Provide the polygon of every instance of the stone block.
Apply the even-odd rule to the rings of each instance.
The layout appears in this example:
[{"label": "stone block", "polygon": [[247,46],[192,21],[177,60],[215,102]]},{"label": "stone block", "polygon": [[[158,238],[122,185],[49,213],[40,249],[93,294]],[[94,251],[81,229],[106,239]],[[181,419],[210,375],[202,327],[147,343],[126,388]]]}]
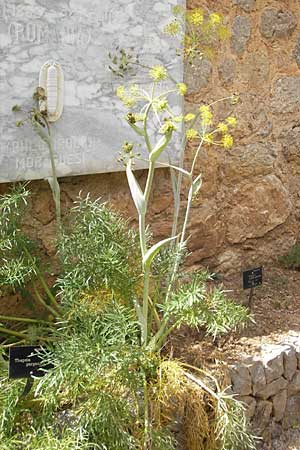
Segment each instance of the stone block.
[{"label": "stone block", "polygon": [[237,365],[232,368],[230,373],[231,377],[232,387],[234,393],[239,395],[246,396],[252,393],[252,386],[250,373],[247,367],[242,365]]},{"label": "stone block", "polygon": [[233,0],[233,4],[238,6],[244,10],[246,12],[251,12],[255,7],[256,0]]},{"label": "stone block", "polygon": [[299,111],[300,95],[300,76],[289,76],[278,79],[275,83],[273,91],[273,97],[271,102],[271,106],[272,112],[276,114],[297,112]]},{"label": "stone block", "polygon": [[300,39],[299,37],[294,48],[294,50],[293,55],[297,65],[298,65],[299,69],[300,67]]},{"label": "stone block", "polygon": [[255,412],[256,404],[257,403],[255,398],[251,396],[240,396],[236,398],[243,403],[244,403],[246,410],[246,414],[249,419],[250,419],[254,416]]},{"label": "stone block", "polygon": [[268,384],[263,388],[256,393],[256,397],[261,398],[265,400],[280,393],[282,390],[286,389],[288,385],[288,381],[286,380],[282,377],[281,377],[277,379]]},{"label": "stone block", "polygon": [[248,17],[242,16],[237,16],[234,20],[232,27],[231,46],[233,51],[238,55],[242,55],[246,49],[246,46],[250,38],[251,34],[251,23]]},{"label": "stone block", "polygon": [[295,395],[300,393],[300,370],[297,370],[293,377],[288,386],[288,392],[289,396]]},{"label": "stone block", "polygon": [[283,359],[283,352],[289,347],[283,346],[270,344],[266,344],[261,347],[262,353],[262,359],[265,369],[266,379],[267,383],[271,383],[273,380],[277,379],[282,376],[284,372]]},{"label": "stone block", "polygon": [[287,37],[295,30],[297,23],[296,19],[293,13],[287,10],[278,9],[274,8],[266,8],[263,12],[261,18],[260,27],[260,31],[263,36],[268,39],[273,39]]},{"label": "stone block", "polygon": [[226,59],[222,61],[220,66],[219,69],[219,74],[221,81],[225,84],[229,84],[233,82],[236,74],[236,63],[234,59],[232,58],[226,58]]},{"label": "stone block", "polygon": [[290,346],[283,354],[284,373],[284,377],[289,381],[291,381],[295,374],[297,369],[297,361],[296,352],[295,348],[291,347]]},{"label": "stone block", "polygon": [[253,364],[249,365],[248,368],[250,372],[252,381],[252,385],[253,395],[255,396],[257,392],[263,389],[266,385],[266,379],[264,367],[262,361],[257,358],[257,359],[253,358]]},{"label": "stone block", "polygon": [[287,390],[285,389],[280,392],[274,396],[272,397],[273,409],[273,416],[275,421],[278,422],[282,420],[284,416],[286,408],[287,398]]},{"label": "stone block", "polygon": [[186,64],[185,69],[184,80],[189,88],[189,93],[196,92],[201,89],[207,87],[207,86],[211,80],[212,74],[212,64],[206,58],[201,60],[196,60],[191,68],[190,64]]},{"label": "stone block", "polygon": [[257,403],[254,417],[253,418],[253,425],[254,429],[264,430],[268,425],[270,420],[273,408],[273,403],[270,401],[263,400],[259,400]]},{"label": "stone block", "polygon": [[296,395],[288,397],[286,407],[285,415],[283,421],[283,426],[285,429],[297,427],[300,425],[300,397],[299,395]]}]

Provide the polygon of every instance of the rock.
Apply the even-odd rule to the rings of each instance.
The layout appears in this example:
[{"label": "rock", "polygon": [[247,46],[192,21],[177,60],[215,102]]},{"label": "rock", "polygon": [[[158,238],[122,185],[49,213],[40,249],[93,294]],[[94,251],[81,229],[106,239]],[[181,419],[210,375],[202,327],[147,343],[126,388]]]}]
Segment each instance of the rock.
[{"label": "rock", "polygon": [[271,417],[273,406],[273,402],[264,400],[260,400],[257,402],[255,414],[253,420],[253,424],[255,429],[263,430],[269,423]]},{"label": "rock", "polygon": [[249,181],[235,187],[232,192],[231,197],[228,197],[225,222],[227,226],[227,238],[229,243],[234,244],[246,241],[248,239],[265,236],[264,235],[269,231],[284,223],[290,214],[292,207],[291,201],[289,197],[289,193],[280,180],[274,175],[266,175],[268,176],[254,178]]},{"label": "rock", "polygon": [[185,70],[184,81],[189,87],[189,93],[196,92],[203,88],[207,86],[211,80],[212,74],[212,64],[206,59],[201,60],[197,59],[192,66],[186,63]]},{"label": "rock", "polygon": [[268,384],[263,388],[256,393],[256,397],[261,398],[265,400],[280,393],[281,391],[287,388],[288,384],[287,380],[286,380],[282,377],[281,377],[277,379]]},{"label": "rock", "polygon": [[249,41],[251,34],[251,25],[250,21],[248,17],[242,16],[237,16],[234,20],[232,27],[231,46],[233,51],[238,55],[242,55],[246,49],[247,42]]},{"label": "rock", "polygon": [[271,102],[271,108],[273,112],[277,114],[286,113],[298,112],[299,108],[300,96],[300,76],[290,76],[288,77],[284,77],[277,80],[274,87],[274,91],[273,98]]},{"label": "rock", "polygon": [[266,385],[266,379],[264,367],[262,361],[260,361],[257,357],[256,361],[253,357],[253,364],[248,366],[248,368],[250,372],[252,380],[252,387],[253,395],[255,396],[257,392],[264,388]]},{"label": "rock", "polygon": [[274,172],[274,165],[280,153],[280,146],[270,142],[271,143],[256,142],[258,143],[253,143],[243,146],[238,146],[227,153],[227,158],[220,163],[220,172],[222,176],[223,184],[236,185],[244,180],[249,178],[253,179],[254,177],[271,174]]},{"label": "rock", "polygon": [[272,397],[273,407],[273,413],[274,419],[277,423],[283,419],[286,407],[287,399],[287,390],[285,389],[280,392],[274,396]]},{"label": "rock", "polygon": [[293,13],[287,10],[278,9],[272,8],[266,8],[263,12],[261,18],[260,27],[260,31],[263,36],[268,39],[273,39],[286,37],[290,35],[295,30],[297,23],[296,19]]},{"label": "rock", "polygon": [[267,82],[269,78],[270,68],[269,56],[261,50],[258,52],[249,53],[243,63],[241,68],[241,72],[243,77],[243,81],[247,82],[251,86],[260,89],[264,87],[270,88],[266,82]]},{"label": "rock", "polygon": [[[300,164],[300,126],[298,125],[292,126],[290,123],[287,128],[283,129],[279,137],[279,139],[282,144],[283,153],[285,158],[288,163],[294,163],[293,166],[296,167]],[[299,346],[299,352],[300,350],[300,344]]]},{"label": "rock", "polygon": [[247,417],[250,419],[254,416],[256,405],[256,399],[251,396],[240,396],[236,398],[245,404],[246,412]]},{"label": "rock", "polygon": [[300,69],[300,38],[298,38],[298,39],[295,46],[294,50],[293,55],[298,66]]},{"label": "rock", "polygon": [[262,358],[263,363],[265,368],[266,378],[267,384],[278,378],[282,376],[284,371],[283,362],[283,352],[289,347],[271,344],[266,344],[261,346]]},{"label": "rock", "polygon": [[300,370],[297,370],[293,377],[288,386],[288,392],[289,396],[291,396],[299,393],[300,391]]},{"label": "rock", "polygon": [[192,253],[189,257],[189,263],[195,263],[200,260],[214,255],[219,247],[223,244],[225,237],[225,228],[223,223],[218,219],[218,211],[213,202],[207,201],[203,206],[197,209],[197,213],[191,215],[190,226],[188,230],[190,237],[189,244],[189,248]]},{"label": "rock", "polygon": [[284,373],[284,377],[289,381],[291,381],[295,374],[297,369],[297,361],[296,352],[294,348],[290,347],[283,353]]},{"label": "rock", "polygon": [[243,10],[247,12],[251,12],[254,8],[255,6],[256,0],[233,0],[233,4],[238,6],[242,8]]},{"label": "rock", "polygon": [[288,397],[286,407],[285,415],[283,421],[283,426],[285,429],[298,427],[300,424],[300,396],[298,395],[294,395],[296,396],[292,396]]},{"label": "rock", "polygon": [[234,59],[229,57],[222,61],[222,62],[219,68],[219,74],[221,81],[225,84],[229,84],[233,82],[235,77],[236,71],[236,63]]},{"label": "rock", "polygon": [[251,378],[248,368],[242,365],[235,365],[231,370],[231,374],[230,372],[231,378],[233,393],[238,394],[243,396],[247,396],[252,393]]}]

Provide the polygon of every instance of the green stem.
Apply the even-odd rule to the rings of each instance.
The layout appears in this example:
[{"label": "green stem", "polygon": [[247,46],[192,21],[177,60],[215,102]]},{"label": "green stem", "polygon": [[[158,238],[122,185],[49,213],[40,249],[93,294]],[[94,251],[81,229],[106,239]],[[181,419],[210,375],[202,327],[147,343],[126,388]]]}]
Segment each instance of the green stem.
[{"label": "green stem", "polygon": [[28,323],[33,323],[49,325],[54,325],[52,322],[41,320],[29,318],[21,317],[17,317],[0,315],[0,320],[8,321],[12,321]]},{"label": "green stem", "polygon": [[51,292],[43,276],[35,263],[34,259],[28,250],[25,244],[23,247],[24,251],[28,257],[35,265],[36,272],[39,279],[49,299],[49,300],[56,309],[59,310],[59,306],[57,303],[55,298]]},{"label": "green stem", "polygon": [[144,274],[144,278],[143,299],[143,306],[142,310],[143,314],[142,338],[142,344],[146,346],[148,342],[148,314],[149,304],[148,306],[149,299],[149,295],[150,273],[150,267],[146,266]]},{"label": "green stem", "polygon": [[154,162],[150,162],[149,164],[148,175],[145,189],[144,198],[145,196],[146,210],[147,208],[149,199],[153,182],[155,167],[155,166]]},{"label": "green stem", "polygon": [[139,230],[140,244],[142,256],[143,259],[145,255],[147,250],[146,245],[146,241],[145,222],[145,214],[139,214]]},{"label": "green stem", "polygon": [[19,337],[23,339],[28,340],[28,336],[22,333],[12,330],[8,329],[4,327],[0,327],[0,333],[2,333],[14,336]]},{"label": "green stem", "polygon": [[45,308],[55,317],[60,317],[59,313],[55,310],[43,300],[39,292],[38,291],[36,286],[34,282],[33,285],[33,286],[36,298],[44,307]]}]

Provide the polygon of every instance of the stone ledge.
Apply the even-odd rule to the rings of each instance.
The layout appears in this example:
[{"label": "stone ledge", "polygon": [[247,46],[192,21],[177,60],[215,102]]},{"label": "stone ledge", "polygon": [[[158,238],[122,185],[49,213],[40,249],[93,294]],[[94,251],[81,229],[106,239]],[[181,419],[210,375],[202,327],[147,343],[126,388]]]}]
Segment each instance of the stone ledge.
[{"label": "stone ledge", "polygon": [[268,426],[275,422],[286,428],[291,426],[300,425],[300,414],[295,414],[295,404],[300,404],[300,335],[291,334],[282,337],[279,343],[262,344],[259,348],[259,354],[254,356],[244,355],[241,360],[230,367],[231,390],[245,405],[248,417],[252,420],[253,428],[263,433]]}]

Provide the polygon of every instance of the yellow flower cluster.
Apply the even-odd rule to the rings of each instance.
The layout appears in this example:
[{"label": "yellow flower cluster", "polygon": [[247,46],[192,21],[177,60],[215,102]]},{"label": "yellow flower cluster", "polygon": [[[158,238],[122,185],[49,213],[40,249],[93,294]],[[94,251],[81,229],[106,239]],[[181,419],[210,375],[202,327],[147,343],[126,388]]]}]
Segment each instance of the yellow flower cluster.
[{"label": "yellow flower cluster", "polygon": [[186,136],[188,140],[192,140],[198,138],[199,136],[199,135],[198,131],[192,128],[191,128],[186,131]]},{"label": "yellow flower cluster", "polygon": [[204,16],[203,11],[199,8],[195,8],[188,14],[187,15],[187,20],[192,24],[197,26],[202,25],[204,20]]},{"label": "yellow flower cluster", "polygon": [[222,22],[222,18],[219,14],[215,13],[211,13],[213,14],[210,14],[209,19],[211,24],[214,25],[220,25]]},{"label": "yellow flower cluster", "polygon": [[229,134],[225,134],[222,138],[221,142],[222,142],[224,148],[226,149],[230,149],[233,145],[233,137]]},{"label": "yellow flower cluster", "polygon": [[196,116],[194,115],[196,114],[190,113],[189,113],[185,115],[184,120],[186,122],[188,122],[194,120]]},{"label": "yellow flower cluster", "polygon": [[202,105],[199,109],[202,122],[203,127],[204,126],[207,126],[212,124],[212,120],[213,116],[210,107],[206,105]]},{"label": "yellow flower cluster", "polygon": [[176,16],[184,15],[185,13],[185,8],[183,6],[179,5],[175,5],[172,9],[172,13]]},{"label": "yellow flower cluster", "polygon": [[160,65],[152,66],[149,72],[150,78],[154,79],[153,80],[153,81],[158,82],[166,79],[168,75],[166,68]]},{"label": "yellow flower cluster", "polygon": [[208,133],[204,135],[204,143],[205,141],[208,145],[212,145],[214,142],[213,135],[212,133]]},{"label": "yellow flower cluster", "polygon": [[173,121],[169,119],[166,119],[164,123],[160,129],[160,133],[165,134],[170,133],[168,132],[176,131],[177,129]]},{"label": "yellow flower cluster", "polygon": [[237,119],[236,118],[232,116],[228,116],[226,120],[227,124],[232,127],[236,127],[237,123]]},{"label": "yellow flower cluster", "polygon": [[179,95],[184,96],[187,92],[187,85],[184,83],[177,83],[177,86],[176,84],[178,91]]},{"label": "yellow flower cluster", "polygon": [[[131,108],[135,106],[136,104],[136,98],[133,96],[137,94],[133,94],[131,90],[133,87],[130,88],[130,91],[131,95],[128,94],[125,89],[124,86],[119,86],[116,91],[117,96],[120,98],[123,103],[127,108]],[[136,88],[134,86],[134,92]]]},{"label": "yellow flower cluster", "polygon": [[163,111],[167,109],[169,105],[168,104],[168,100],[165,98],[157,100],[156,99],[153,103],[153,106],[154,110],[159,111]]},{"label": "yellow flower cluster", "polygon": [[179,22],[177,20],[173,20],[173,21],[169,23],[169,24],[164,27],[164,33],[169,35],[171,36],[175,36],[181,31],[181,27]]},{"label": "yellow flower cluster", "polygon": [[222,122],[220,122],[217,127],[217,130],[222,133],[227,133],[228,131],[228,125],[226,123]]}]

